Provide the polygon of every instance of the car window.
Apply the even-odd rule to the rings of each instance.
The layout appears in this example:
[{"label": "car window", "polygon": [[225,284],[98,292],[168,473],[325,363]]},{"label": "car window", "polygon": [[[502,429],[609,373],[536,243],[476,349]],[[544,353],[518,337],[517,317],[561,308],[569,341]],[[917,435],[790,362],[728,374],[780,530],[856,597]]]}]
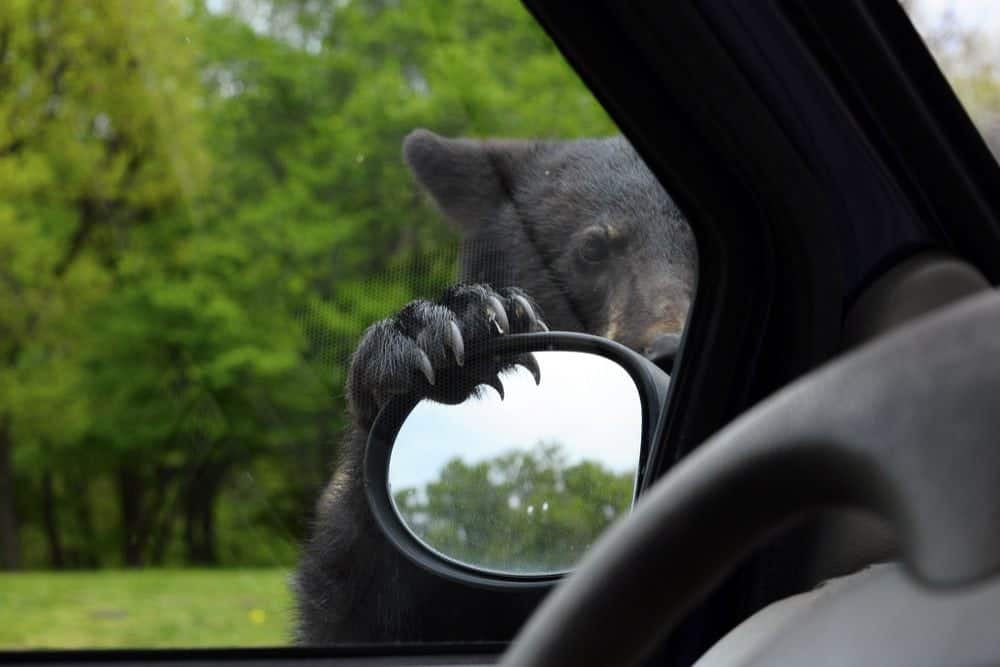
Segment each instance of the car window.
[{"label": "car window", "polygon": [[[390,395],[430,384],[441,366],[462,363],[451,324],[472,344],[463,316],[486,312],[498,333],[569,329],[613,339],[669,370],[694,294],[698,258],[684,217],[528,13],[514,1],[116,0],[9,0],[0,4],[0,649],[194,647],[506,638],[537,602],[537,595],[499,603],[489,592],[449,589],[392,549],[368,515],[360,467],[371,422]],[[490,508],[596,533],[627,512],[638,462],[578,453],[527,437],[525,448],[444,457],[436,474],[408,472],[424,486],[393,489],[416,521],[427,514],[430,500]],[[460,524],[442,539],[466,540]],[[548,497],[533,497],[542,478]],[[542,471],[525,485],[526,469]]]},{"label": "car window", "polygon": [[995,156],[1000,155],[1000,40],[1000,5],[989,0],[905,0],[902,4],[914,24]]}]

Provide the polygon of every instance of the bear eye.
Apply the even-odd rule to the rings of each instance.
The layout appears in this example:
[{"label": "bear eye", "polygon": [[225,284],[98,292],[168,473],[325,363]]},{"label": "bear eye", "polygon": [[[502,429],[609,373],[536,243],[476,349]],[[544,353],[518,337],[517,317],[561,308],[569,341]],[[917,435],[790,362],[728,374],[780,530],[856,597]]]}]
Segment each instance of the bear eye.
[{"label": "bear eye", "polygon": [[579,255],[582,260],[587,263],[594,264],[603,262],[607,260],[610,254],[610,240],[606,230],[602,229],[595,229],[588,233],[582,240],[579,247]]}]

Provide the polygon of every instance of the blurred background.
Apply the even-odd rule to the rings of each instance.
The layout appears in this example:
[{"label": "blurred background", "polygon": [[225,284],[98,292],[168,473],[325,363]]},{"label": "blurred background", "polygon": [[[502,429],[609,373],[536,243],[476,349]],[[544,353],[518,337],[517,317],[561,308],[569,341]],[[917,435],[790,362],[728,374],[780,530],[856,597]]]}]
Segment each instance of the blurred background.
[{"label": "blurred background", "polygon": [[[3,0],[0,17],[0,649],[37,647],[270,645],[289,642],[290,606],[287,578],[320,490],[331,474],[344,424],[344,369],[363,328],[414,298],[432,296],[455,278],[456,238],[416,189],[399,156],[403,136],[418,126],[451,136],[583,137],[615,133],[613,125],[520,4],[510,0]],[[1000,136],[1000,87],[995,22],[971,18],[967,8],[989,4],[916,1],[905,3],[971,112],[988,134]]]},{"label": "blurred background", "polygon": [[322,487],[331,473],[344,423],[344,369],[363,329],[418,296],[433,296],[455,278],[456,239],[415,187],[401,159],[402,138],[418,126],[447,135],[572,137],[611,134],[613,125],[518,2],[467,0],[6,0],[0,4],[0,569],[14,573],[0,576],[0,648],[48,646],[256,645],[288,642],[290,605],[286,579]]},{"label": "blurred background", "polygon": [[962,102],[992,149],[994,156],[1000,155],[1000,3],[995,0],[900,0],[902,4]]}]

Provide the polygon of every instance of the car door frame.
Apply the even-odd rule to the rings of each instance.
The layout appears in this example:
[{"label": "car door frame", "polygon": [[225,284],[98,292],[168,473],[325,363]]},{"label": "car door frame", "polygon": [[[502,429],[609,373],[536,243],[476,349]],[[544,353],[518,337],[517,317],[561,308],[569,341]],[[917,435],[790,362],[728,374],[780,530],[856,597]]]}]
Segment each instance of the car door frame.
[{"label": "car door frame", "polygon": [[[649,466],[650,483],[741,411],[838,352],[844,315],[864,288],[901,260],[924,250],[935,249],[966,259],[996,285],[1000,275],[1000,235],[1000,168],[898,3],[794,0],[748,3],[737,0],[704,0],[698,3],[580,3],[527,0],[528,5],[691,220],[698,241],[700,264],[698,292],[685,334],[669,406],[667,431]],[[676,633],[659,655],[664,664],[689,664],[727,630],[770,601],[797,592],[801,583],[793,573],[802,548],[794,535],[767,548],[728,579]]]}]

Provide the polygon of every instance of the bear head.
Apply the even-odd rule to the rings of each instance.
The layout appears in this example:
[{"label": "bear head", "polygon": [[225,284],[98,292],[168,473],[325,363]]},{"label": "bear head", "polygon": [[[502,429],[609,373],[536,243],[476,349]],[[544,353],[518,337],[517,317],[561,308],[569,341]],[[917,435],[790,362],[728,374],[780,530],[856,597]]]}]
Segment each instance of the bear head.
[{"label": "bear head", "polygon": [[538,302],[551,329],[588,332],[613,339],[653,359],[672,357],[688,314],[697,275],[697,256],[694,238],[681,212],[624,137],[558,141],[449,139],[425,130],[415,130],[404,141],[404,158],[419,183],[447,218],[461,231],[460,268],[462,281],[488,283],[496,287],[516,286],[525,290]]}]

